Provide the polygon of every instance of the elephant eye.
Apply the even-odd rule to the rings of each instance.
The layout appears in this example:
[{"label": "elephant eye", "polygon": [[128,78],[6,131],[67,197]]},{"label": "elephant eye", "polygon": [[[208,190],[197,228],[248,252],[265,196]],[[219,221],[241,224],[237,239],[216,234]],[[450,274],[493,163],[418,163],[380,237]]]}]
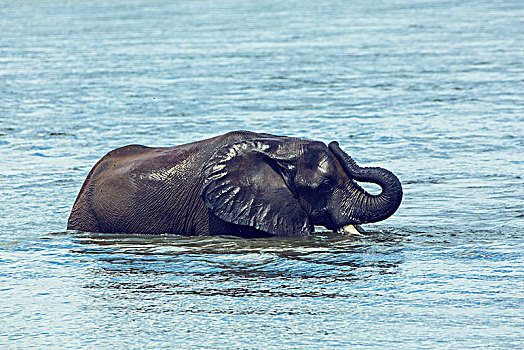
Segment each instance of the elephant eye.
[{"label": "elephant eye", "polygon": [[325,179],[319,184],[318,189],[320,192],[327,193],[331,192],[333,189],[333,182],[329,179]]}]

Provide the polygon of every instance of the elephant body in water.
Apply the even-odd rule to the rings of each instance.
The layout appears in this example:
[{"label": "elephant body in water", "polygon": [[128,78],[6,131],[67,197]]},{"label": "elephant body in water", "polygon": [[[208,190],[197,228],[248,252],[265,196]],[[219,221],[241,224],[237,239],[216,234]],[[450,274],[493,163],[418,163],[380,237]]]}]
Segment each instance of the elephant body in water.
[{"label": "elephant body in water", "polygon": [[[229,234],[247,237],[268,235],[297,236],[312,234],[314,224],[335,230],[348,225],[376,222],[388,218],[397,210],[402,199],[402,187],[396,176],[383,168],[361,168],[334,141],[327,146],[323,143],[304,139],[241,131],[235,131],[209,139],[173,147],[152,148],[139,145],[131,145],[113,150],[97,162],[87,177],[75,202],[68,221],[68,229],[91,232],[202,235]],[[372,182],[381,186],[382,192],[376,196],[368,193],[354,181]]]}]

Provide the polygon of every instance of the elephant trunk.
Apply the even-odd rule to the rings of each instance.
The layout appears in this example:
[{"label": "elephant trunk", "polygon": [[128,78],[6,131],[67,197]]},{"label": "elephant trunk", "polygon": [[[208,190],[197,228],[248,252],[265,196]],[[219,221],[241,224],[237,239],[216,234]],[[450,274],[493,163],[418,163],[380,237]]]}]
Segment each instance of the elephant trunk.
[{"label": "elephant trunk", "polygon": [[[380,221],[385,219],[392,215],[398,208],[401,202],[403,194],[401,183],[397,177],[391,172],[385,169],[376,167],[359,167],[354,160],[340,148],[338,142],[334,141],[329,144],[329,148],[337,158],[346,174],[350,179],[346,186],[349,191],[350,198],[346,198],[342,203],[341,214],[341,220],[350,223],[367,223]],[[373,195],[368,193],[352,180],[375,183],[381,187],[382,191],[379,195]]]}]

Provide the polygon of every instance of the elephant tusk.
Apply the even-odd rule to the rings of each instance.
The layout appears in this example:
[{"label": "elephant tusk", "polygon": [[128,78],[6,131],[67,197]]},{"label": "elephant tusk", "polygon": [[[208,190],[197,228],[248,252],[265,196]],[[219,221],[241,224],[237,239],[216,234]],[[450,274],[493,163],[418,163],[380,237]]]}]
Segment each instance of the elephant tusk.
[{"label": "elephant tusk", "polygon": [[350,225],[352,224],[344,226],[343,227],[343,231],[345,234],[358,235],[362,236],[365,231],[358,225]]}]

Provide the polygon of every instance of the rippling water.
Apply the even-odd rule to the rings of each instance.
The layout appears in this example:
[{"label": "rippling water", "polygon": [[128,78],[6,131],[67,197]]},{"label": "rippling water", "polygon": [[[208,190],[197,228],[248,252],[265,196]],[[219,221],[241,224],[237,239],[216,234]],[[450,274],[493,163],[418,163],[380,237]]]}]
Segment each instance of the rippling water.
[{"label": "rippling water", "polygon": [[[524,7],[522,1],[389,1],[385,2],[309,1],[296,2],[268,1],[13,1],[0,3],[0,227],[0,346],[15,348],[163,348],[283,348],[367,347],[372,348],[524,348],[523,176],[524,110]],[[369,232],[360,238],[324,233],[305,238],[242,239],[233,237],[125,236],[67,232],[65,227],[70,208],[89,169],[107,150],[131,143],[165,146],[191,142],[239,128],[328,141],[336,140],[363,165],[391,168],[402,180],[406,195],[400,210],[388,220],[364,227]]]}]

